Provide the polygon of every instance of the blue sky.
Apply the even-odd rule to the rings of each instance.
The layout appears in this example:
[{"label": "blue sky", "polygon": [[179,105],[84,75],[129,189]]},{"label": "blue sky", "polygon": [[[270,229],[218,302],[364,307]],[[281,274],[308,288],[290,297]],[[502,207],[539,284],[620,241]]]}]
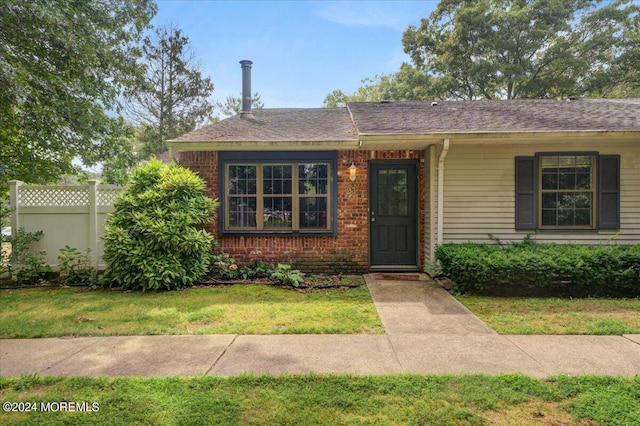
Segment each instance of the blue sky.
[{"label": "blue sky", "polygon": [[173,23],[188,36],[196,56],[202,63],[203,74],[211,78],[215,86],[213,98],[222,102],[229,95],[239,96],[241,91],[241,69],[238,61],[245,59],[253,60],[252,79],[252,91],[257,91],[268,108],[291,107],[321,107],[325,96],[337,88],[349,94],[362,85],[361,80],[378,74],[396,72],[403,61],[409,61],[402,48],[401,35],[409,25],[419,25],[421,18],[427,17],[437,5],[438,1],[218,1],[196,0],[157,0],[158,12],[152,23],[155,27]]}]

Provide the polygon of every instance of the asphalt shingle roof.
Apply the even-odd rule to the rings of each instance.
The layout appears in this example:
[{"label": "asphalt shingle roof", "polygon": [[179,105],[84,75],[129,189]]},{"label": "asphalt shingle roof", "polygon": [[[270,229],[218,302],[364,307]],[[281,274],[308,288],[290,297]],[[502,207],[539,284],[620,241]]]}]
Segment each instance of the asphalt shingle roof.
[{"label": "asphalt shingle roof", "polygon": [[360,134],[405,134],[454,133],[477,132],[481,133],[500,132],[529,132],[625,130],[632,131],[640,131],[640,99],[622,99],[538,100],[526,100],[438,101],[436,105],[426,102],[349,103],[348,107]]},{"label": "asphalt shingle roof", "polygon": [[434,105],[430,102],[349,102],[346,108],[259,109],[253,111],[253,118],[233,117],[204,127],[176,138],[173,142],[285,142],[308,141],[353,141],[363,134],[416,134],[423,135],[443,133],[544,132],[607,131],[640,131],[640,97],[631,99],[523,100],[439,101]]},{"label": "asphalt shingle roof", "polygon": [[290,141],[332,141],[357,140],[355,128],[346,108],[300,108],[296,109],[261,109],[253,111],[253,118],[243,118],[236,116],[217,122],[174,139],[175,142],[193,142],[216,141],[224,142],[245,141]]}]

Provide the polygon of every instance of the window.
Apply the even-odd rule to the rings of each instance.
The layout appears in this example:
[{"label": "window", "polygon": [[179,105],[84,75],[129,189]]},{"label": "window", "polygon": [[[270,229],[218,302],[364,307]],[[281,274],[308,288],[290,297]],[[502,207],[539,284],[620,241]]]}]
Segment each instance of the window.
[{"label": "window", "polygon": [[540,228],[595,228],[594,218],[595,184],[594,179],[595,155],[541,155],[539,159],[540,169],[540,180],[539,184],[540,192]]},{"label": "window", "polygon": [[602,155],[588,153],[540,153],[533,157],[516,157],[516,229],[564,230],[615,229],[620,228],[619,201],[619,171],[620,157],[616,155]]},{"label": "window", "polygon": [[325,155],[315,159],[310,153],[298,154],[298,161],[273,161],[278,158],[297,157],[292,153],[283,153],[277,155],[265,153],[257,157],[264,157],[264,162],[242,161],[246,154],[221,155],[224,174],[223,225],[222,232],[233,233],[243,232],[308,233],[325,233],[333,231],[335,213],[333,197],[335,193],[334,182],[335,161]]}]

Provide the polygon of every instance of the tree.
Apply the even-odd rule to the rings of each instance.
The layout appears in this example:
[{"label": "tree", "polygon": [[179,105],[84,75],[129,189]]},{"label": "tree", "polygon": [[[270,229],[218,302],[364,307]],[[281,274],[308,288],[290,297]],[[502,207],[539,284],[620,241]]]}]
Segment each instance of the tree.
[{"label": "tree", "polygon": [[127,183],[129,172],[135,167],[139,160],[136,154],[136,147],[135,128],[121,117],[114,123],[115,127],[111,133],[109,142],[106,146],[104,159],[102,162],[101,179],[106,183],[123,186]]},{"label": "tree", "polygon": [[324,107],[334,107],[345,106],[347,102],[358,101],[370,101],[393,100],[401,101],[424,100],[432,99],[437,95],[432,87],[433,83],[431,77],[409,64],[403,63],[398,73],[377,75],[372,79],[367,78],[362,81],[363,85],[352,94],[348,95],[340,90],[335,90],[325,97],[323,104]]},{"label": "tree", "polygon": [[[231,96],[227,96],[225,103],[216,102],[216,108],[220,109],[222,114],[228,117],[238,115],[242,112],[242,96],[236,97],[229,95]],[[253,94],[251,105],[252,109],[260,109],[264,108],[264,104],[261,99],[260,95],[257,92]]]},{"label": "tree", "polygon": [[601,0],[443,0],[428,19],[422,19],[420,27],[411,26],[405,32],[402,39],[405,52],[410,55],[415,66],[434,78],[434,86],[441,97],[464,99],[493,98],[538,98],[577,95],[590,95],[601,96],[623,84],[639,85],[639,7],[628,0],[618,0],[600,7]]},{"label": "tree", "polygon": [[18,179],[31,183],[49,183],[66,173],[73,173],[76,168],[73,161],[78,157],[85,165],[93,165],[103,158],[109,142],[109,133],[114,127],[113,112],[119,109],[119,95],[143,74],[137,60],[141,52],[136,47],[156,10],[153,0],[87,0],[78,2],[47,0],[4,0],[0,6],[0,192],[6,192],[7,180]]},{"label": "tree", "polygon": [[128,112],[141,126],[140,138],[143,143],[143,155],[155,154],[167,151],[166,140],[173,138],[193,130],[204,122],[212,114],[213,106],[209,99],[215,87],[209,77],[203,77],[200,67],[190,46],[188,37],[179,29],[172,25],[168,26],[156,29],[152,37],[146,37],[143,42],[144,59],[147,71],[145,80],[128,93],[129,101]]},{"label": "tree", "polygon": [[364,85],[350,95],[338,90],[325,97],[324,106],[342,105],[347,101],[455,99],[543,98],[572,96],[609,97],[637,96],[640,91],[640,7],[629,0],[618,0],[602,5],[602,0],[442,0],[434,12],[417,27],[410,26],[403,35],[404,50],[411,56],[413,65],[404,63],[399,72],[363,80]]}]

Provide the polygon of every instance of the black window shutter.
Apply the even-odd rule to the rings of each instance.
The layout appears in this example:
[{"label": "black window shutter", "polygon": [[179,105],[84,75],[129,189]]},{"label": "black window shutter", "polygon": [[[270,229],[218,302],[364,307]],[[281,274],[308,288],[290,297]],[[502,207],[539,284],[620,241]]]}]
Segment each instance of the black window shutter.
[{"label": "black window shutter", "polygon": [[538,222],[537,213],[537,200],[538,196],[537,191],[538,181],[537,158],[533,157],[515,157],[515,228],[526,230],[537,229]]},{"label": "black window shutter", "polygon": [[600,155],[599,160],[598,185],[598,227],[601,229],[620,229],[620,155]]}]

